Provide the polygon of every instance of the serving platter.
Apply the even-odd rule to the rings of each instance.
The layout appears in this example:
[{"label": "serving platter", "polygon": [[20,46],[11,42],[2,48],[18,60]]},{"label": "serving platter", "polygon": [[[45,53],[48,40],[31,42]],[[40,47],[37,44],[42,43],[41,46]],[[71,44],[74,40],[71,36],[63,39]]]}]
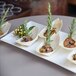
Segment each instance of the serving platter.
[{"label": "serving platter", "polygon": [[[70,53],[71,52],[72,52],[72,50],[70,51],[65,49],[60,46],[58,46],[55,50],[53,54],[52,52],[52,54],[48,56],[44,56],[40,54],[36,51],[37,46],[41,45],[40,44],[43,40],[43,39],[39,37],[37,41],[32,44],[32,45],[27,47],[25,46],[20,45],[16,43],[17,37],[16,38],[13,34],[13,30],[12,32],[6,35],[5,37],[1,38],[1,41],[5,42],[9,44],[19,48],[30,53],[39,57],[53,63],[58,65],[74,73],[76,73],[76,65],[69,61],[67,58]],[[45,26],[41,24],[35,23],[37,22],[30,21],[30,23],[28,25],[32,26],[31,25],[38,27],[39,31],[37,32],[40,32]],[[59,31],[60,41],[60,43],[63,39],[64,41],[64,39],[67,34],[68,33],[65,33],[61,31]]]}]

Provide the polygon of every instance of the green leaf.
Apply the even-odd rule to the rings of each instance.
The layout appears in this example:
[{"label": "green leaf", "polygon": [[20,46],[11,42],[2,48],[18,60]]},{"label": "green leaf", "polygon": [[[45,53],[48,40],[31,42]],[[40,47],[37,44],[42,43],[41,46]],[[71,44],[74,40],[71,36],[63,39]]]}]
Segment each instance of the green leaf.
[{"label": "green leaf", "polygon": [[27,28],[27,21],[26,21],[18,27],[19,32],[23,33],[21,34],[18,33],[17,35],[20,37],[27,36],[29,35],[31,31],[35,26],[30,26],[32,27]]},{"label": "green leaf", "polygon": [[28,32],[29,32],[36,26],[31,26],[30,28],[29,26]]},{"label": "green leaf", "polygon": [[32,32],[32,29],[36,26],[34,26],[30,27],[27,31],[29,36]]},{"label": "green leaf", "polygon": [[26,33],[26,35],[29,35],[31,31],[35,26],[30,26],[32,27],[27,28],[27,21],[28,23],[27,19],[24,23],[25,24],[20,25],[22,26],[22,30],[23,28]]}]

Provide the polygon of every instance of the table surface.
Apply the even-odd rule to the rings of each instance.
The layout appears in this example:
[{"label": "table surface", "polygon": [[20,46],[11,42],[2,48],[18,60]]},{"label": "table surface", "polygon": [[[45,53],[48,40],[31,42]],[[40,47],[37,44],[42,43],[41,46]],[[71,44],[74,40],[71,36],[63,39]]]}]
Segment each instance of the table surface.
[{"label": "table surface", "polygon": [[[24,50],[19,49],[15,47],[0,41],[0,76],[76,76],[76,74],[75,74],[71,72],[66,70],[67,69],[62,68],[59,66],[44,60],[33,55],[24,51]],[[13,20],[10,21],[11,25],[12,24],[11,28],[9,32],[10,32],[16,28],[17,26],[25,21],[25,19],[33,21],[46,25],[47,23],[47,15],[43,15],[39,16],[34,16],[21,18]],[[60,16],[53,16],[53,19],[58,18],[62,19],[63,21],[63,26],[61,30],[67,32],[68,32],[68,27],[70,24],[73,18],[72,17]]]}]

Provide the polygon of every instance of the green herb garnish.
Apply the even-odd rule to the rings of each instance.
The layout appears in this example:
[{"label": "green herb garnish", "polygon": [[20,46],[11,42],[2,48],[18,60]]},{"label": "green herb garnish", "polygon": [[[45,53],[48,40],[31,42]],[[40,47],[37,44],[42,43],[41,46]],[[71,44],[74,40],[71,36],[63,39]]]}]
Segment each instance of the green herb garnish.
[{"label": "green herb garnish", "polygon": [[69,28],[69,32],[68,37],[71,38],[72,38],[75,33],[76,29],[76,19],[73,19],[72,22],[71,26]]},{"label": "green herb garnish", "polygon": [[6,22],[6,18],[9,10],[9,7],[8,9],[3,11],[3,14],[0,18],[0,31],[2,29],[2,25]]},{"label": "green herb garnish", "polygon": [[47,35],[46,40],[46,44],[50,44],[51,41],[50,36],[51,38],[50,31],[52,28],[52,20],[51,7],[49,2],[48,4],[48,19],[47,23],[48,21],[47,30]]},{"label": "green herb garnish", "polygon": [[29,36],[31,34],[31,30],[36,26],[32,26],[28,28],[27,27],[27,21],[23,24],[22,24],[16,29],[15,29],[14,33],[15,31],[15,35],[16,35],[21,38],[21,37],[25,36]]}]

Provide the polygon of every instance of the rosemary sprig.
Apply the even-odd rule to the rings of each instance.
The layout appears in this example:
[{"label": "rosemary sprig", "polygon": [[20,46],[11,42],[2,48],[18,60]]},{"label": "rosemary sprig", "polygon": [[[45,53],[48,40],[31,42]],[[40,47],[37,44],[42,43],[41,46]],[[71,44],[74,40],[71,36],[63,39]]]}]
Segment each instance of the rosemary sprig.
[{"label": "rosemary sprig", "polygon": [[3,11],[3,14],[0,19],[0,31],[2,27],[2,26],[6,21],[7,13],[8,15],[9,7],[8,9]]},{"label": "rosemary sprig", "polygon": [[51,34],[50,36],[50,31],[52,28],[52,20],[51,7],[49,2],[48,5],[48,19],[47,23],[48,21],[47,30],[47,34],[48,32],[46,39],[46,44],[50,44],[51,40],[50,38]]},{"label": "rosemary sprig", "polygon": [[68,37],[71,38],[73,37],[74,33],[76,30],[76,19],[73,19],[70,27],[69,28],[69,32]]}]

